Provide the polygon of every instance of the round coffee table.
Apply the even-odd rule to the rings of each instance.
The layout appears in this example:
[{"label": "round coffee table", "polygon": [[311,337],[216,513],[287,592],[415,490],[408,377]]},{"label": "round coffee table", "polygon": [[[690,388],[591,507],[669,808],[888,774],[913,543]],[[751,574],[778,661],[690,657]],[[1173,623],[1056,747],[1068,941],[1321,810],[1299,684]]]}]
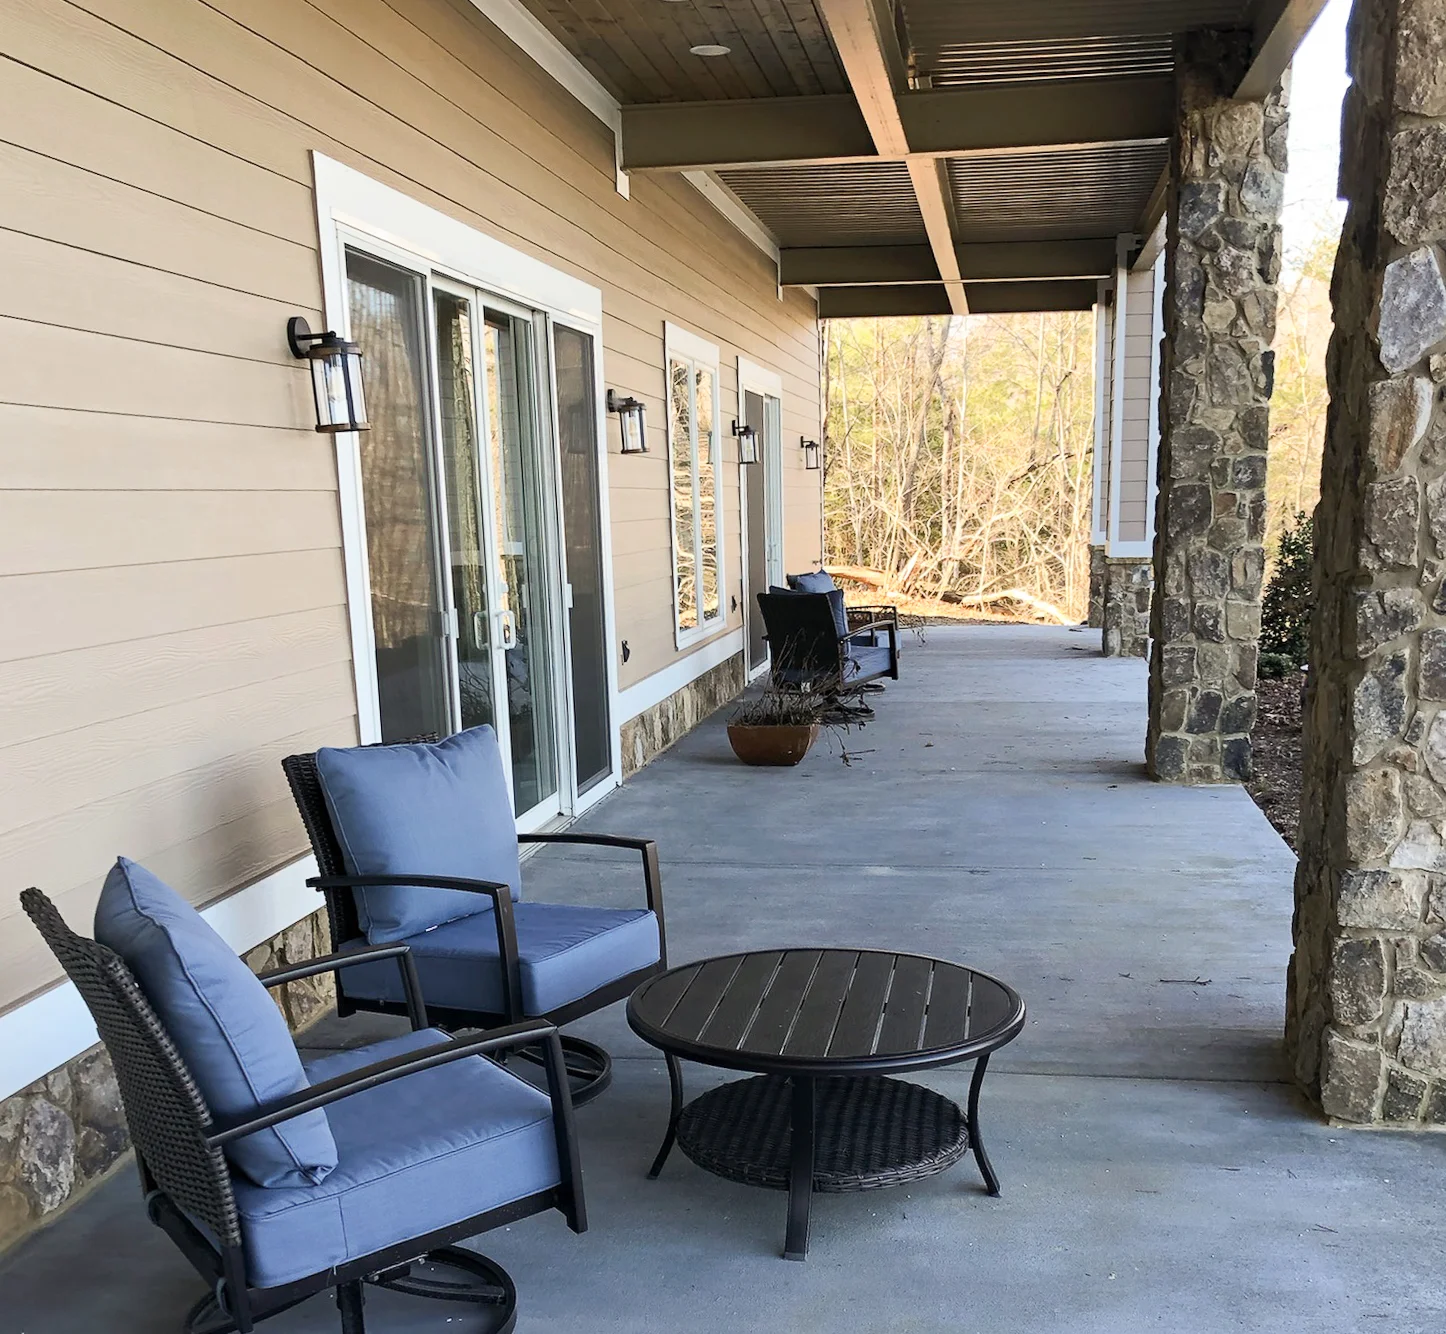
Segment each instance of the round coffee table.
[{"label": "round coffee table", "polygon": [[[648,1176],[658,1176],[675,1142],[694,1163],[723,1177],[789,1192],[785,1258],[805,1259],[812,1193],[869,1189],[911,1181],[942,1170],[971,1150],[991,1196],[1000,1188],[979,1134],[978,1103],[989,1055],[1022,1030],[1026,1010],[1017,992],[991,975],[927,956],[866,950],[790,949],[740,953],[678,966],[643,983],[628,1000],[627,1020],[639,1037],[668,1054],[723,1068],[754,1072],[758,1077],[725,1084],[684,1105],[679,1066],[669,1061],[672,1107],[667,1133]],[[891,1075],[975,1059],[966,1114],[949,1098]]]}]

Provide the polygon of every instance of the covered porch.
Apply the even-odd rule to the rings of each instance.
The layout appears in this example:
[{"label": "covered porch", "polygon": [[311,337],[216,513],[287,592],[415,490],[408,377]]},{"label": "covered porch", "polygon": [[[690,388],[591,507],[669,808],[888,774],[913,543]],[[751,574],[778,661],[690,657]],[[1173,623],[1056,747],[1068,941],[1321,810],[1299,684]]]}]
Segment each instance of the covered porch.
[{"label": "covered porch", "polygon": [[[1280,1046],[1295,860],[1242,789],[1150,783],[1140,760],[1147,668],[1135,659],[1101,660],[1095,634],[1029,627],[933,628],[907,647],[907,672],[878,700],[876,721],[844,738],[853,762],[821,744],[799,770],[746,770],[729,755],[721,711],[593,810],[585,828],[656,836],[668,893],[670,950],[676,962],[753,946],[828,944],[913,949],[974,964],[1014,984],[1030,1008],[1025,1032],[994,1058],[981,1115],[1004,1195],[988,1200],[969,1160],[914,1187],[818,1198],[808,1263],[781,1261],[782,1196],[715,1179],[676,1153],[657,1182],[644,1179],[667,1113],[663,1063],[627,1031],[620,1005],[577,1029],[609,1046],[617,1061],[614,1088],[579,1113],[591,1231],[575,1238],[555,1215],[526,1221],[478,1240],[515,1275],[527,1330],[1044,1330],[1247,1329],[1256,1331],[1439,1330],[1446,1308],[1438,1262],[1446,1237],[1445,1140],[1347,1133],[1322,1123],[1291,1084]],[[125,1171],[0,1261],[0,1329],[28,1334],[140,1334],[173,1327],[200,1292],[195,1276],[161,1233],[144,1225],[133,1174]],[[528,892],[616,900],[594,865],[550,850],[526,866]],[[457,1311],[380,1294],[369,1308],[389,1332],[468,1328]],[[267,1323],[278,1334],[335,1328],[329,1296]],[[352,1043],[385,1022],[359,1016],[310,1029],[307,1044]],[[966,1067],[914,1077],[962,1100]],[[720,1076],[688,1066],[690,1094]]]}]

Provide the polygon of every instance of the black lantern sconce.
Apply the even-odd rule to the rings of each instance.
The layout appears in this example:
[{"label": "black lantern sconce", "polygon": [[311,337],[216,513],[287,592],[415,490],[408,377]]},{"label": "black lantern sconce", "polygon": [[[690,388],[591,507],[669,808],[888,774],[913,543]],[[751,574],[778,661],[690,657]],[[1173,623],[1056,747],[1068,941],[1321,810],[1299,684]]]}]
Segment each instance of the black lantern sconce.
[{"label": "black lantern sconce", "polygon": [[647,452],[646,435],[645,404],[635,397],[620,397],[615,390],[608,389],[606,401],[607,412],[619,414],[623,454],[638,454]]},{"label": "black lantern sconce", "polygon": [[820,447],[817,441],[801,437],[801,445],[804,452],[805,466],[806,470],[818,470],[820,466]]},{"label": "black lantern sconce", "polygon": [[739,443],[739,464],[750,465],[760,462],[756,429],[750,425],[740,423],[734,419],[732,426],[732,433]]},{"label": "black lantern sconce", "polygon": [[289,346],[296,357],[310,360],[318,433],[337,433],[367,430],[371,427],[366,417],[361,365],[362,355],[358,345],[343,339],[334,332],[312,333],[306,320],[298,316],[288,320],[287,335]]}]

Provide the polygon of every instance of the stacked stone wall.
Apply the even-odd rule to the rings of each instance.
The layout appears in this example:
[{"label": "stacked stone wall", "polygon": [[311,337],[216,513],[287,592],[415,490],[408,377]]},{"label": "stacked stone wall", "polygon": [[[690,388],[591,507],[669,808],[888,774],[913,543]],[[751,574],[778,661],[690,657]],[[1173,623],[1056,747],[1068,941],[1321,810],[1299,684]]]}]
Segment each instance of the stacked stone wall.
[{"label": "stacked stone wall", "polygon": [[623,771],[625,778],[640,769],[717,710],[740,695],[746,686],[745,658],[741,653],[705,672],[691,683],[643,713],[623,724],[621,730]]},{"label": "stacked stone wall", "polygon": [[1446,583],[1446,410],[1441,406],[1446,360],[1446,0],[1359,0],[1351,22],[1350,65],[1353,83],[1346,102],[1341,188],[1350,205],[1332,287],[1336,326],[1327,366],[1331,402],[1316,533],[1310,691],[1305,728],[1305,777],[1286,1037],[1298,1081],[1333,1118],[1356,1123],[1446,1126]]},{"label": "stacked stone wall", "polygon": [[[0,1103],[0,1250],[49,1219],[107,1175],[126,1157],[130,1146],[117,1084],[108,1054],[98,1045]],[[318,912],[247,954],[247,963],[257,972],[309,959],[331,951],[325,912]],[[294,1032],[301,1030],[334,1006],[335,994],[330,975],[290,984],[272,993]]]},{"label": "stacked stone wall", "polygon": [[1103,628],[1104,619],[1106,584],[1106,547],[1102,545],[1092,545],[1089,549],[1090,562],[1089,569],[1089,597],[1087,619],[1087,625],[1091,628]]},{"label": "stacked stone wall", "polygon": [[1265,485],[1280,249],[1279,221],[1286,163],[1287,97],[1283,87],[1262,103],[1230,98],[1252,51],[1248,32],[1193,33],[1182,51],[1178,80],[1177,126],[1172,146],[1175,189],[1169,209],[1162,367],[1162,410],[1147,759],[1152,776],[1163,781],[1202,783],[1241,780],[1250,774],[1265,529]]},{"label": "stacked stone wall", "polygon": [[1102,654],[1107,657],[1117,656],[1147,658],[1149,650],[1150,620],[1153,586],[1153,564],[1150,558],[1110,558],[1106,561],[1104,577],[1104,601],[1102,625]]}]

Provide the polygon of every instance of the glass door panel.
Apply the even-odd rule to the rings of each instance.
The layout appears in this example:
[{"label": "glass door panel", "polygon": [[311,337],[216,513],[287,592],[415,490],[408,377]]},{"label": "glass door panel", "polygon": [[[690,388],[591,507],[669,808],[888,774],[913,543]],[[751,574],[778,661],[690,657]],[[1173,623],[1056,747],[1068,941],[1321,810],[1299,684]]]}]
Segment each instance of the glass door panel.
[{"label": "glass door panel", "polygon": [[760,667],[767,661],[768,651],[757,594],[766,593],[769,586],[768,533],[766,476],[772,447],[766,428],[764,398],[754,390],[744,392],[744,421],[754,429],[759,446],[759,463],[741,466],[746,494],[747,536],[746,601],[745,618],[748,629],[748,662],[750,669]]},{"label": "glass door panel", "polygon": [[439,559],[436,496],[426,384],[423,281],[419,275],[350,250],[346,254],[351,335],[365,354],[371,430],[360,433],[360,459],[382,740],[395,741],[426,733],[447,734],[453,729],[445,615],[445,586]]},{"label": "glass door panel", "polygon": [[438,407],[446,497],[451,588],[456,610],[456,677],[458,685],[460,727],[464,729],[486,724],[496,725],[493,638],[486,557],[484,489],[479,471],[481,457],[477,427],[473,305],[467,298],[442,289],[433,290],[437,363]]},{"label": "glass door panel", "polygon": [[491,478],[496,556],[495,646],[502,659],[502,690],[508,716],[515,809],[519,817],[546,801],[556,800],[559,786],[555,739],[554,674],[556,645],[551,630],[547,551],[546,476],[538,437],[531,322],[488,309],[483,329],[483,353],[485,360],[487,457]]},{"label": "glass door panel", "polygon": [[565,578],[570,588],[569,616],[574,754],[577,789],[580,794],[608,776],[612,768],[600,508],[595,379],[592,336],[558,325],[554,334],[555,395],[559,435],[564,535]]}]

